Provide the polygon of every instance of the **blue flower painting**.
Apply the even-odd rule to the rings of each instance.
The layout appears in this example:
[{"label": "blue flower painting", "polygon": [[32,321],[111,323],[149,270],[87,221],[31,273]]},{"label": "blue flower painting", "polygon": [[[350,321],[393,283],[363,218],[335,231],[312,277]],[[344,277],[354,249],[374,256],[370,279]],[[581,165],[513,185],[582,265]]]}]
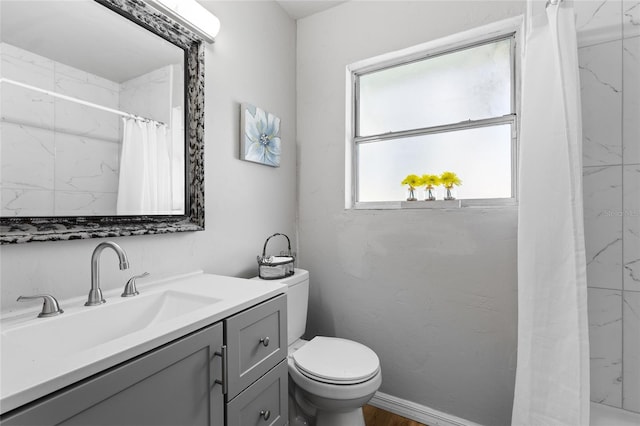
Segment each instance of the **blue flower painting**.
[{"label": "blue flower painting", "polygon": [[241,150],[240,155],[243,160],[254,162],[274,167],[279,167],[280,163],[281,148],[280,129],[280,119],[274,115],[252,105],[248,104],[242,104],[241,121],[242,134],[241,139]]}]

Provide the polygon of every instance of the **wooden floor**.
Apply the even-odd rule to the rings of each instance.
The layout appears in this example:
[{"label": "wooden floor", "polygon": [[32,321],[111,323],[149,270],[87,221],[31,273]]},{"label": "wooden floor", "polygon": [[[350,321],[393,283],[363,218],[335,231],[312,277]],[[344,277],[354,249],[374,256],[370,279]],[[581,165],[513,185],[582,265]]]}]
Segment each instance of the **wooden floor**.
[{"label": "wooden floor", "polygon": [[428,426],[421,423],[408,419],[369,405],[365,405],[363,408],[365,421],[366,426]]}]

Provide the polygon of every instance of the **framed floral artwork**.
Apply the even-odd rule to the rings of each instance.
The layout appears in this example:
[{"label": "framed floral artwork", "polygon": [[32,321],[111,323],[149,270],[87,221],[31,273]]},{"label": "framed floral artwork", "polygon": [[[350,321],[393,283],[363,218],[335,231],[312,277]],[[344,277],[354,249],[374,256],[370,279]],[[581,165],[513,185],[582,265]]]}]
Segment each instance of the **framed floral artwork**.
[{"label": "framed floral artwork", "polygon": [[251,104],[243,103],[241,106],[241,130],[240,159],[247,161],[254,162],[274,167],[280,167],[281,146],[280,129],[280,118],[257,107]]}]

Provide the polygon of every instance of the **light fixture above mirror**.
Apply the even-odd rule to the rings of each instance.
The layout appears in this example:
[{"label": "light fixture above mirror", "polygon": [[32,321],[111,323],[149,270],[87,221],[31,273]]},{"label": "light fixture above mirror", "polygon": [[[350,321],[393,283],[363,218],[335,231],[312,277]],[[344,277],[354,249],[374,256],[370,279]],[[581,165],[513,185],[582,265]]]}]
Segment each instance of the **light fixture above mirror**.
[{"label": "light fixture above mirror", "polygon": [[201,5],[194,0],[146,0],[150,5],[162,12],[195,33],[209,43],[213,43],[216,36],[220,29],[220,22],[218,18]]}]

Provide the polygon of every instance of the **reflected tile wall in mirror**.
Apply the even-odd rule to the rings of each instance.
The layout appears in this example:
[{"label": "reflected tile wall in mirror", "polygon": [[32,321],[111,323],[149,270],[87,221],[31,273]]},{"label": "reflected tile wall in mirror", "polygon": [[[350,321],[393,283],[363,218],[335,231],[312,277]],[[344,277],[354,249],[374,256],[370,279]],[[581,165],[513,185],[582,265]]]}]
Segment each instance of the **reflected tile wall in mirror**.
[{"label": "reflected tile wall in mirror", "polygon": [[[102,212],[97,206],[106,206],[106,200],[114,200],[118,185],[119,121],[115,115],[28,89],[3,83],[2,110],[2,216],[106,215],[115,213],[115,203]],[[0,48],[3,66],[2,76],[17,81],[114,108],[119,106],[119,84],[34,54],[3,42]]]},{"label": "reflected tile wall in mirror", "polygon": [[[2,109],[2,176],[1,185],[4,192],[2,199],[2,216],[93,216],[115,215],[117,196],[122,127],[121,118],[115,114],[13,85],[3,84]],[[184,77],[181,66],[168,65],[126,81],[121,84],[43,57],[2,42],[0,50],[3,65],[2,76],[17,81],[114,109],[123,110],[167,124],[177,123],[179,128],[174,137],[181,140],[176,146],[185,146],[180,116],[174,119],[174,108],[181,108],[183,96],[182,83]],[[182,214],[184,193],[182,189],[177,198],[176,214]],[[183,185],[182,179],[177,184],[180,189]],[[42,195],[50,190],[52,195]]]}]

